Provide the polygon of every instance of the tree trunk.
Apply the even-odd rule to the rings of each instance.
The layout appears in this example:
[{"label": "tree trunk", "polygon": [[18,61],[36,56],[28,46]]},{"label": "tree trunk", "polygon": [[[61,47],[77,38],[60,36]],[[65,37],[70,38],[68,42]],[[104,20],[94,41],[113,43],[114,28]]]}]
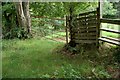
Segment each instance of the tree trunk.
[{"label": "tree trunk", "polygon": [[23,2],[22,6],[23,4],[23,10],[27,23],[27,31],[29,35],[31,32],[31,20],[29,10],[29,1],[25,2]]},{"label": "tree trunk", "polygon": [[25,32],[26,33],[21,33],[28,37],[32,36],[31,35],[31,22],[29,10],[29,1],[27,0],[26,2],[22,2],[22,0],[17,0],[20,2],[15,2],[16,12],[17,10],[17,15],[19,26],[23,28]]},{"label": "tree trunk", "polygon": [[22,2],[23,1],[19,0],[19,2],[15,2],[15,4],[17,15],[18,20],[19,24],[20,28],[21,27],[26,31],[27,26],[26,22],[27,23],[25,16],[23,11]]},{"label": "tree trunk", "polygon": [[69,27],[70,31],[70,40],[69,44],[71,47],[75,47],[76,45],[75,41],[74,40],[75,34],[74,36],[74,31],[72,29],[74,28],[72,24],[73,17],[71,16],[73,16],[74,6],[72,3],[70,3],[69,8],[70,19],[69,23],[70,23]]}]

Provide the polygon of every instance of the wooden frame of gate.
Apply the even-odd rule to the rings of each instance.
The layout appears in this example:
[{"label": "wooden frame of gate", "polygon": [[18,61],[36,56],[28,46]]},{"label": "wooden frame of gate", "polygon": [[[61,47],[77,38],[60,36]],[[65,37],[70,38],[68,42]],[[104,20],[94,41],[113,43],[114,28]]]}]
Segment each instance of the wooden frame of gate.
[{"label": "wooden frame of gate", "polygon": [[[100,34],[100,9],[98,8],[94,11],[83,13],[82,13],[78,15],[67,16],[66,19],[66,25],[68,29],[69,27],[70,35],[70,39],[76,43],[77,44],[91,43],[95,43],[97,47],[99,43],[98,39]],[[66,41],[68,44],[68,40],[67,37],[69,36],[66,36]],[[68,35],[67,31],[66,34],[67,35]],[[71,17],[73,18],[70,18]]]},{"label": "wooden frame of gate", "polygon": [[100,28],[101,23],[106,23],[120,25],[120,20],[113,20],[100,18],[100,7],[95,11],[93,11],[79,14],[79,15],[66,16],[66,41],[68,44],[68,32],[67,28],[69,28],[70,34],[70,39],[76,43],[79,44],[89,43],[90,44],[95,43],[97,47],[98,46],[99,48],[99,41],[101,41],[113,44],[120,46],[120,39],[116,39],[111,37],[101,36],[100,35],[100,31],[105,31],[118,34],[120,35],[120,30],[115,30],[103,28]]}]

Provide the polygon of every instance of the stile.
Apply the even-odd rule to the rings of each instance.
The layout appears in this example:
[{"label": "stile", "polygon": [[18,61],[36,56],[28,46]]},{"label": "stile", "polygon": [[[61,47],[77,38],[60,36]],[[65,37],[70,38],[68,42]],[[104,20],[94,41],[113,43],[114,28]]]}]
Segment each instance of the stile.
[{"label": "stile", "polygon": [[85,13],[82,13],[78,15],[71,16],[72,18],[72,19],[71,23],[70,23],[72,27],[70,29],[71,32],[70,33],[71,36],[75,36],[72,38],[70,39],[74,39],[72,40],[76,42],[77,43],[81,43],[79,44],[84,43],[96,43],[97,45],[98,39],[98,23],[99,19],[98,21],[99,17],[97,16],[99,16],[98,12],[98,8],[97,10]]}]

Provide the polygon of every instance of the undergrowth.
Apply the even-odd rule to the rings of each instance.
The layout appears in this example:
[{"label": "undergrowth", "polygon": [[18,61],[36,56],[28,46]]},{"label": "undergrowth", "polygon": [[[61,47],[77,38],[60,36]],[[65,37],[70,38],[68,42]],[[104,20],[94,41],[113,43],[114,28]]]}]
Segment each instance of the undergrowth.
[{"label": "undergrowth", "polygon": [[[116,67],[118,67],[114,65],[115,62],[113,58],[112,57],[112,52],[111,52],[105,48],[99,51],[95,50],[95,51],[90,50],[86,51],[85,49],[81,47],[81,48],[79,47],[80,50],[75,54],[73,56],[72,52],[76,50],[77,52],[77,49],[71,47],[69,50],[65,50],[64,46],[65,44],[61,42],[54,41],[45,39],[32,39],[20,40],[14,39],[16,40],[3,40],[3,42],[2,49],[3,47],[2,56],[3,61],[2,59],[3,74],[3,78],[78,78],[82,79],[89,78],[111,78],[112,76],[107,69],[109,66]],[[111,61],[113,62],[111,64],[107,64]]]}]

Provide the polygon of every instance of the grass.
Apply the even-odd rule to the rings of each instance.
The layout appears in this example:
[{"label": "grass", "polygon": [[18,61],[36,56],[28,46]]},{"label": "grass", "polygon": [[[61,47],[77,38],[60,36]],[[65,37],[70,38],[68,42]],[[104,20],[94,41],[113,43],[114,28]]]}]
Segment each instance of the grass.
[{"label": "grass", "polygon": [[120,38],[120,34],[113,33],[109,32],[102,31],[101,34],[103,36],[105,36],[115,38]]},{"label": "grass", "polygon": [[66,33],[64,32],[54,32],[54,33],[44,37],[49,38],[56,38],[65,37],[66,35]]},{"label": "grass", "polygon": [[[120,30],[120,26],[119,25],[109,24],[105,23],[102,23],[102,27],[105,28],[116,30],[120,31],[118,30]],[[113,33],[111,32],[101,31],[101,35],[104,36],[116,38],[120,38],[120,34]]]},{"label": "grass", "polygon": [[[14,39],[16,40],[3,40],[3,42],[2,49],[3,47],[2,56],[2,74],[3,78],[33,78],[54,77],[58,78],[71,77],[79,77],[83,76],[88,77],[93,77],[92,71],[95,67],[96,68],[96,72],[99,74],[101,78],[107,75],[109,77],[108,73],[105,72],[105,69],[103,65],[95,65],[88,61],[88,59],[84,58],[80,55],[74,56],[64,55],[60,53],[57,53],[56,51],[64,46],[64,43],[60,42],[53,41],[45,39],[34,39],[20,40]],[[92,51],[88,53],[90,54],[94,54],[95,51]],[[102,71],[107,74],[105,75],[104,75],[100,73]]]},{"label": "grass", "polygon": [[[51,61],[54,61],[54,58],[52,59],[51,56],[53,56],[52,54],[52,50],[61,43],[56,43],[52,41],[36,40],[27,40],[23,41],[17,40],[12,40],[8,41],[4,41],[3,44],[3,77],[31,77],[40,76],[40,75],[45,73],[50,72],[49,69],[52,70],[55,68],[50,68],[51,64],[51,62],[54,63]],[[54,55],[55,56],[53,57],[58,57],[56,56]],[[48,70],[45,69],[49,68],[48,69]]]},{"label": "grass", "polygon": [[120,30],[120,26],[118,25],[105,23],[103,23],[100,25],[104,28],[107,28],[116,30]]}]

